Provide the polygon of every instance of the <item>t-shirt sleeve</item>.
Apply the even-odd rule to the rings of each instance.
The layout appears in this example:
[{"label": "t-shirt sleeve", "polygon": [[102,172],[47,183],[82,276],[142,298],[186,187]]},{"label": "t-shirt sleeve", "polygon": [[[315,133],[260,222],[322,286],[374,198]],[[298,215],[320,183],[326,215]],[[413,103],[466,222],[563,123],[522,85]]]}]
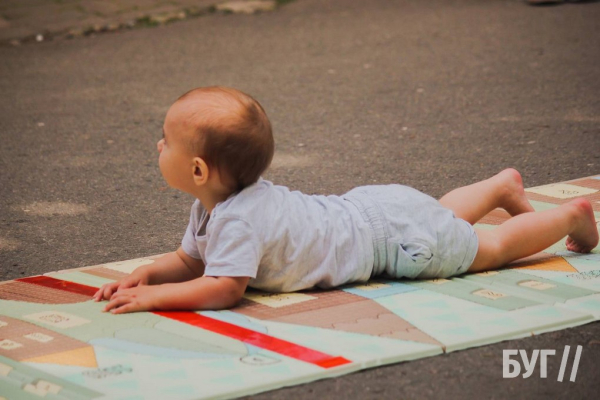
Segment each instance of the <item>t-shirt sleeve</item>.
[{"label": "t-shirt sleeve", "polygon": [[195,233],[197,232],[199,223],[203,212],[203,207],[197,199],[193,204],[191,208],[190,217],[189,222],[182,240],[181,246],[184,252],[191,257],[197,259],[201,259],[201,257],[196,241]]},{"label": "t-shirt sleeve", "polygon": [[261,256],[259,243],[255,233],[249,223],[241,219],[229,218],[219,218],[212,223],[210,236],[206,249],[206,261],[205,276],[218,276],[247,277],[256,278]]}]

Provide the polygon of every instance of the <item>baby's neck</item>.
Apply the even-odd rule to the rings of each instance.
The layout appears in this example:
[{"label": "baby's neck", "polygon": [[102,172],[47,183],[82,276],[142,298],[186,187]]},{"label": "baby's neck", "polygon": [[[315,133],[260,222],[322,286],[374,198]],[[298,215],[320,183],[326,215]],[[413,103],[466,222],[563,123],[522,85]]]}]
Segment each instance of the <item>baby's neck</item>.
[{"label": "baby's neck", "polygon": [[229,190],[224,190],[220,191],[205,191],[201,193],[196,194],[196,196],[207,211],[209,215],[211,214],[213,209],[215,208],[217,204],[226,200],[230,195],[234,193],[233,191]]}]

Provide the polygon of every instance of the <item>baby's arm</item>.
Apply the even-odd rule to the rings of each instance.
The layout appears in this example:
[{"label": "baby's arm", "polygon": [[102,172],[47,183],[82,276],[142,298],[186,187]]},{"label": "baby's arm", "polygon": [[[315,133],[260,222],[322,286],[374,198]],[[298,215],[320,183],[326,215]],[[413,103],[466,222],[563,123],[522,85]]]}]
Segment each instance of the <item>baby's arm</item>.
[{"label": "baby's arm", "polygon": [[181,247],[175,252],[169,253],[163,256],[151,263],[137,268],[129,275],[121,280],[103,285],[93,296],[95,301],[99,301],[103,299],[109,300],[113,294],[119,290],[134,287],[141,285],[156,285],[166,283],[188,281],[202,276],[204,272],[204,264],[201,260],[195,259],[186,254]]},{"label": "baby's arm", "polygon": [[143,285],[132,288],[124,289],[114,293],[104,310],[116,314],[139,311],[152,310],[212,310],[223,309],[232,307],[241,300],[250,278],[246,277],[201,277],[189,281],[178,283],[171,283],[154,286],[147,286]]}]

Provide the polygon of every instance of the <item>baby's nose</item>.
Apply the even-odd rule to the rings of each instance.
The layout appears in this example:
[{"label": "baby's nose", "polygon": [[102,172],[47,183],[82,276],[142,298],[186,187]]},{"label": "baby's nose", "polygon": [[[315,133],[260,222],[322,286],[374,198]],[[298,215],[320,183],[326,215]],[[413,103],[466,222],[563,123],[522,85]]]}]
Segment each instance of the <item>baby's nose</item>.
[{"label": "baby's nose", "polygon": [[160,153],[162,150],[164,141],[165,140],[161,139],[157,142],[157,149]]}]

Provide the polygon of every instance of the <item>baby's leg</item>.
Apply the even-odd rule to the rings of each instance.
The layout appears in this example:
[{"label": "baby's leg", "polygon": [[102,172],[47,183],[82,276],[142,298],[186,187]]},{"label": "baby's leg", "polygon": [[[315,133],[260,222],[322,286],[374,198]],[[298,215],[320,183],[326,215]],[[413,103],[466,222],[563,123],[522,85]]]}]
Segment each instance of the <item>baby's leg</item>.
[{"label": "baby's leg", "polygon": [[496,269],[510,262],[536,253],[543,250],[568,235],[567,245],[570,250],[584,253],[589,252],[598,245],[599,237],[591,204],[586,199],[575,199],[556,208],[540,212],[534,212],[518,215],[505,222],[493,231],[477,230],[479,241],[479,249],[474,261],[468,272],[475,272]]},{"label": "baby's leg", "polygon": [[443,206],[452,210],[457,217],[463,219],[472,224],[474,224],[490,212],[497,208],[503,208],[512,216],[518,215],[527,212],[535,211],[529,203],[525,195],[521,175],[515,169],[509,168],[486,180],[467,186],[456,189],[443,196],[439,201]]}]

